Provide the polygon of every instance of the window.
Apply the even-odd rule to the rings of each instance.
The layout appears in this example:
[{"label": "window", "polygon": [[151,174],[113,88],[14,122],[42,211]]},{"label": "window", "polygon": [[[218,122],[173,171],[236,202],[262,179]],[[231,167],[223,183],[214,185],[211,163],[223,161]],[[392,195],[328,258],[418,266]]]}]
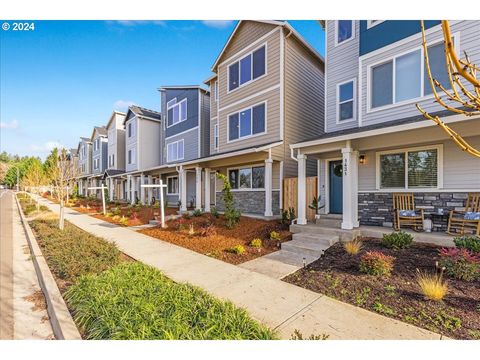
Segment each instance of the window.
[{"label": "window", "polygon": [[337,94],[337,100],[338,106],[337,110],[338,114],[338,120],[341,121],[350,120],[354,118],[354,101],[355,81],[353,80],[338,85]]},{"label": "window", "polygon": [[228,119],[229,139],[230,141],[263,133],[265,132],[266,108],[266,104],[262,103],[253,107],[245,109],[237,113],[231,114],[229,115]]},{"label": "window", "polygon": [[132,132],[132,124],[131,121],[128,125],[128,137],[132,137],[133,133]]},{"label": "window", "polygon": [[184,141],[183,139],[178,141],[170,143],[167,146],[167,161],[170,162],[174,161],[181,160],[184,158]]},{"label": "window", "polygon": [[94,159],[94,168],[95,170],[98,169],[99,159]]},{"label": "window", "polygon": [[168,177],[167,180],[167,195],[177,195],[179,191],[179,180],[177,176],[173,176],[175,177]]},{"label": "window", "polygon": [[219,147],[219,129],[218,124],[215,124],[214,127],[214,149],[218,149]]},{"label": "window", "polygon": [[167,103],[171,105],[167,108],[167,127],[173,126],[174,125],[187,119],[187,100],[186,98],[179,102],[176,102],[176,99],[172,100]]},{"label": "window", "polygon": [[135,164],[135,150],[134,148],[129,150],[128,151],[128,156],[126,157],[128,157],[127,161],[128,159],[128,164]]},{"label": "window", "polygon": [[367,20],[367,29],[371,28],[385,21],[386,20]]},{"label": "window", "polygon": [[228,178],[233,190],[234,189],[238,189],[242,190],[249,189],[264,189],[265,167],[243,167],[245,168],[233,169],[228,170]]},{"label": "window", "polygon": [[336,43],[337,45],[348,40],[353,38],[354,36],[354,31],[353,20],[339,20],[335,23],[337,24],[337,29]]},{"label": "window", "polygon": [[229,91],[231,91],[262,76],[266,73],[266,48],[265,45],[250,53],[229,66]]},{"label": "window", "polygon": [[409,149],[396,151],[392,151],[378,154],[379,164],[379,186],[381,189],[410,188],[439,188],[439,163],[440,153],[442,149],[439,145],[427,148],[421,149]]},{"label": "window", "polygon": [[[405,54],[394,57],[378,65],[375,65],[370,68],[370,109],[373,109],[415,99],[431,94],[432,91],[425,65],[422,64],[423,58],[423,49],[419,48]],[[428,47],[429,61],[433,78],[439,81],[446,89],[450,88],[448,74],[446,70],[443,41]],[[422,86],[422,77],[423,79],[423,89]]]}]

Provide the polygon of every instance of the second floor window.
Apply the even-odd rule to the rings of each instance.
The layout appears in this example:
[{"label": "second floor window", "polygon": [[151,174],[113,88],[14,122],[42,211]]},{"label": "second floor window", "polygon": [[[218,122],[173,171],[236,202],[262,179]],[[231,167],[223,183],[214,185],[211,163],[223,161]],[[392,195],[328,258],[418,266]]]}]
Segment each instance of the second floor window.
[{"label": "second floor window", "polygon": [[130,123],[128,125],[128,136],[129,138],[133,136],[133,125],[134,124]]},{"label": "second floor window", "polygon": [[[390,105],[418,98],[432,93],[431,87],[423,59],[423,51],[419,48],[399,56],[396,56],[380,64],[370,67],[370,108],[372,109]],[[443,42],[428,46],[429,61],[433,78],[439,81],[446,89],[450,88],[449,83],[448,74],[446,68]],[[422,89],[422,76],[424,80]]]},{"label": "second floor window", "polygon": [[264,45],[256,50],[240,59],[240,60],[230,65],[228,70],[229,76],[229,91],[235,90],[237,88],[262,76],[266,73],[266,49]]},{"label": "second floor window", "polygon": [[167,127],[172,126],[187,119],[187,100],[186,98],[178,102],[174,99],[168,102],[167,111]]},{"label": "second floor window", "polygon": [[135,149],[130,149],[129,151],[128,149],[127,158],[128,164],[135,164]]},{"label": "second floor window", "polygon": [[230,114],[228,118],[229,138],[230,141],[255,135],[260,134],[265,132],[266,114],[266,104],[264,103],[243,110],[237,113]]},{"label": "second floor window", "polygon": [[354,90],[355,82],[352,80],[338,85],[337,94],[338,97],[337,102],[338,106],[337,110],[338,114],[338,121],[342,121],[351,120],[354,118]]},{"label": "second floor window", "polygon": [[183,139],[178,141],[167,144],[167,161],[170,162],[174,161],[181,160],[184,158],[184,141]]},{"label": "second floor window", "polygon": [[219,147],[219,129],[218,124],[215,124],[214,127],[214,149],[218,149]]},{"label": "second floor window", "polygon": [[339,44],[344,42],[354,37],[354,28],[353,24],[354,24],[353,20],[338,20],[336,23],[336,44]]}]

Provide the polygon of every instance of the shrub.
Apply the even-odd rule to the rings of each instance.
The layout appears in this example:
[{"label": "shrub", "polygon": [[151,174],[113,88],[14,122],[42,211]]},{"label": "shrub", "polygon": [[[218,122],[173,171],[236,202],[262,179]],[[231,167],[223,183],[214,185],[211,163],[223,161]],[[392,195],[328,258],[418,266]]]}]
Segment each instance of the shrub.
[{"label": "shrub", "polygon": [[231,248],[230,247],[230,252],[234,253],[238,255],[240,255],[244,253],[245,253],[245,249],[244,246],[240,245],[237,245],[235,246]]},{"label": "shrub", "polygon": [[393,268],[393,265],[395,258],[376,251],[370,251],[362,255],[360,262],[359,268],[361,272],[371,275],[379,276],[386,275],[390,275]]},{"label": "shrub", "polygon": [[272,231],[269,236],[270,236],[270,240],[276,241],[280,241],[281,239],[280,234],[278,232],[274,231]]},{"label": "shrub", "polygon": [[287,210],[282,211],[282,219],[281,223],[286,226],[290,225],[296,218],[295,209],[292,207],[291,207]]},{"label": "shrub", "polygon": [[113,211],[112,211],[114,215],[121,215],[121,211],[119,207],[118,206],[114,208]]},{"label": "shrub", "polygon": [[229,181],[227,177],[223,174],[217,172],[217,178],[223,181],[222,198],[222,202],[223,200],[225,206],[225,210],[224,215],[226,219],[226,227],[230,229],[235,227],[238,223],[241,216],[241,212],[235,208],[234,204],[233,195],[231,191],[231,186]]},{"label": "shrub", "polygon": [[99,273],[119,263],[120,261],[120,253],[116,246],[100,238],[94,236],[65,221],[65,229],[62,231],[58,229],[56,220],[37,219],[31,222],[31,224],[39,241],[43,253],[53,273],[58,277],[68,281],[72,281],[84,274]]},{"label": "shrub", "polygon": [[207,224],[207,225],[202,227],[200,230],[199,234],[204,237],[213,236],[217,234],[217,232],[215,226],[212,224]]},{"label": "shrub", "polygon": [[356,255],[359,253],[363,246],[363,242],[357,237],[352,240],[344,243],[343,245],[346,252],[351,255]]},{"label": "shrub", "polygon": [[295,329],[293,334],[291,335],[291,339],[289,340],[326,340],[330,337],[328,336],[330,335],[323,333],[319,335],[312,334],[308,337],[304,337],[300,330],[296,329]]},{"label": "shrub", "polygon": [[114,215],[112,218],[113,221],[117,222],[122,218],[118,215]]},{"label": "shrub", "polygon": [[453,241],[454,241],[456,247],[466,249],[472,252],[473,253],[480,253],[480,237],[471,235],[464,235],[466,236],[455,237]]},{"label": "shrub", "polygon": [[254,239],[250,242],[250,246],[256,248],[261,248],[262,246],[262,240],[260,238],[256,238]]},{"label": "shrub", "polygon": [[443,272],[432,274],[418,272],[416,280],[424,296],[428,299],[436,301],[440,301],[444,298],[448,291],[448,287],[446,283],[442,278]]},{"label": "shrub", "polygon": [[122,216],[119,220],[118,222],[120,222],[118,223],[124,226],[128,226],[128,218],[127,218],[124,216]]},{"label": "shrub", "polygon": [[220,217],[220,213],[218,211],[216,207],[212,207],[211,210],[211,215],[218,219]]},{"label": "shrub", "polygon": [[195,235],[194,224],[190,224],[189,227],[188,235],[192,236]]},{"label": "shrub", "polygon": [[480,256],[472,254],[471,252],[465,249],[448,248],[442,248],[439,253],[441,258],[440,261],[440,266],[445,267],[447,275],[465,281],[473,281],[480,277]]},{"label": "shrub", "polygon": [[402,231],[398,232],[393,232],[389,234],[383,234],[382,240],[382,244],[388,248],[401,249],[409,247],[412,243],[413,241],[413,237],[412,235]]},{"label": "shrub", "polygon": [[192,212],[192,216],[195,217],[200,217],[202,215],[202,211],[200,209],[196,209]]},{"label": "shrub", "polygon": [[251,318],[245,310],[236,307],[231,302],[219,300],[201,289],[188,284],[176,283],[167,278],[158,270],[138,262],[132,262],[119,265],[98,275],[89,275],[83,277],[64,294],[76,322],[88,339],[134,339],[138,340],[169,339],[187,340],[230,339],[275,339],[275,333]]}]

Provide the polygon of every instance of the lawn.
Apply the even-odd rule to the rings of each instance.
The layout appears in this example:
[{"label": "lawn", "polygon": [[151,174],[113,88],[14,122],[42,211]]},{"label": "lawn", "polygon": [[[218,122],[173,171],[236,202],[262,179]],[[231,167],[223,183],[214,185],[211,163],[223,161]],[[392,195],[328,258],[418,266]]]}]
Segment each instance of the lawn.
[{"label": "lawn", "polygon": [[39,244],[77,326],[85,339],[276,339],[275,333],[251,318],[245,310],[235,307],[232,303],[220,300],[189,284],[176,283],[166,277],[158,270],[135,261],[119,251],[116,245],[83,230],[66,221],[64,232],[58,229],[58,218],[51,212],[45,211],[30,223]]},{"label": "lawn", "polygon": [[[200,253],[209,256],[234,264],[242,263],[278,250],[278,242],[291,240],[291,233],[277,220],[269,221],[242,216],[238,224],[233,229],[228,229],[225,225],[225,219],[223,215],[216,217],[210,214],[203,214],[199,216],[185,216],[181,218],[168,221],[166,230],[160,227],[150,228],[140,230],[141,233],[181,246]],[[279,235],[279,239],[271,239],[271,232],[275,232]],[[256,241],[252,244],[253,239],[261,239]]]},{"label": "lawn", "polygon": [[[322,258],[282,280],[366,309],[390,317],[457,339],[480,339],[480,271],[476,280],[466,281],[444,276],[449,291],[442,301],[426,300],[417,282],[417,271],[435,274],[437,264],[441,259],[438,246],[414,243],[410,246],[402,249],[387,248],[377,239],[363,239],[363,247],[357,255],[347,254],[342,243],[338,243],[327,250]],[[369,251],[376,251],[395,258],[391,275],[373,276],[359,271],[361,257]]]}]

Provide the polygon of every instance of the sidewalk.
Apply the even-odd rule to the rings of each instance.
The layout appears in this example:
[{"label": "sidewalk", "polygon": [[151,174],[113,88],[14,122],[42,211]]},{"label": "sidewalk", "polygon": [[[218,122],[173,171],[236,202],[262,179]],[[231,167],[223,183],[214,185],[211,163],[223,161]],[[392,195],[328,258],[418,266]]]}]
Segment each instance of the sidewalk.
[{"label": "sidewalk", "polygon": [[[238,306],[246,309],[251,316],[278,332],[283,339],[289,339],[296,328],[306,337],[312,334],[328,334],[330,339],[440,339],[441,335],[346,304],[317,293],[194,252],[189,250],[86,215],[67,208],[64,217],[71,223],[95,235],[116,243],[122,252],[143,263],[156,267],[175,282],[186,282],[200,287],[219,298],[228,299]],[[58,213],[60,207],[41,197],[40,203],[47,206],[53,211]]]}]

